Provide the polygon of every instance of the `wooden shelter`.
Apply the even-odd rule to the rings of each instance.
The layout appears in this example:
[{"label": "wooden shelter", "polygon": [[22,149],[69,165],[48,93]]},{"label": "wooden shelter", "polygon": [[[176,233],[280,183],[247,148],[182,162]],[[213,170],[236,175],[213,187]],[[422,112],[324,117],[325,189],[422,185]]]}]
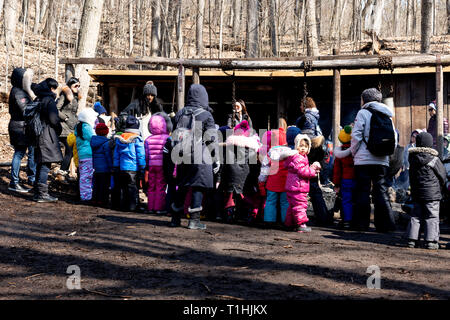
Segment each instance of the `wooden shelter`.
[{"label": "wooden shelter", "polygon": [[[151,64],[171,66],[177,66],[178,70],[169,71],[153,70],[93,70],[89,72],[93,80],[99,83],[99,91],[108,110],[117,112],[126,107],[131,100],[139,95],[146,81],[152,80],[158,88],[158,96],[164,103],[164,108],[167,112],[176,111],[184,105],[185,89],[192,83],[201,82],[207,89],[216,121],[220,126],[225,124],[227,114],[231,113],[231,105],[233,98],[241,98],[246,102],[248,111],[257,129],[276,127],[278,118],[283,117],[287,119],[288,124],[293,124],[298,115],[300,102],[303,96],[305,81],[307,85],[308,95],[314,98],[321,114],[320,124],[327,137],[334,128],[351,123],[360,108],[360,94],[365,88],[381,86],[383,96],[393,95],[395,116],[394,120],[400,134],[400,143],[405,146],[409,141],[409,136],[414,129],[427,127],[429,117],[426,106],[433,100],[437,100],[438,108],[438,120],[445,116],[450,119],[450,56],[420,55],[410,56],[332,56],[289,59],[244,59],[230,60],[192,59],[184,60],[161,58],[131,58],[123,59],[101,58],[85,58],[61,59],[61,63],[65,63],[68,76],[73,68],[72,64]],[[437,131],[441,133],[439,141],[442,146],[442,122]],[[333,141],[337,142],[337,137],[333,134]],[[200,71],[199,67],[211,69]],[[185,70],[185,66],[193,69]]]}]

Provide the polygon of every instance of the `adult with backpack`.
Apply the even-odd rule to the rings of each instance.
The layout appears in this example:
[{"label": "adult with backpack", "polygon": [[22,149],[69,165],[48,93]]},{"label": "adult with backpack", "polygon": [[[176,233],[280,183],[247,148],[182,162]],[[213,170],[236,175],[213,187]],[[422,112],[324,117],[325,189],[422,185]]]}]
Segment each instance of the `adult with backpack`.
[{"label": "adult with backpack", "polygon": [[382,103],[382,93],[375,88],[371,88],[363,91],[361,95],[361,109],[358,113],[355,120],[355,125],[352,132],[351,147],[355,167],[355,203],[354,212],[351,225],[353,229],[361,231],[367,231],[370,224],[370,215],[371,211],[370,200],[370,194],[371,192],[374,205],[375,225],[377,232],[387,232],[395,230],[395,222],[387,191],[386,176],[389,165],[389,156],[394,153],[397,143],[394,125],[392,119],[393,114],[389,107]]},{"label": "adult with backpack", "polygon": [[42,132],[36,139],[35,159],[37,164],[36,173],[36,178],[35,191],[33,200],[39,202],[56,202],[58,199],[49,195],[47,182],[52,163],[61,162],[63,158],[58,138],[62,131],[58,110],[55,102],[58,83],[55,79],[48,78],[33,87],[33,90],[37,97],[39,104],[39,111],[42,128]]},{"label": "adult with backpack", "polygon": [[[185,197],[190,187],[192,190],[192,195],[189,208],[190,218],[188,226],[189,229],[206,229],[206,226],[200,222],[200,215],[202,208],[203,193],[208,189],[213,188],[213,162],[215,171],[219,171],[219,164],[213,160],[213,156],[218,155],[216,129],[214,120],[209,108],[209,101],[207,92],[204,86],[198,84],[194,84],[190,86],[187,96],[187,102],[183,109],[177,112],[174,119],[175,125],[175,130],[173,136],[175,146],[172,152],[172,158],[176,164],[176,180],[178,187],[174,202],[171,208],[172,220],[169,226],[178,227],[181,225],[181,216],[184,210]],[[209,139],[204,138],[206,130],[211,134]],[[208,151],[215,150],[213,155]]]},{"label": "adult with backpack", "polygon": [[11,166],[11,180],[8,189],[12,191],[23,193],[31,192],[30,189],[24,187],[19,184],[19,174],[21,162],[28,150],[27,176],[29,184],[33,185],[35,180],[36,165],[34,159],[34,148],[31,144],[25,133],[25,126],[24,111],[26,107],[35,97],[34,93],[30,89],[33,73],[32,69],[15,68],[12,73],[11,78],[12,88],[9,95],[9,111],[11,118],[8,127],[8,131],[10,138],[10,142],[14,149],[14,153]]}]

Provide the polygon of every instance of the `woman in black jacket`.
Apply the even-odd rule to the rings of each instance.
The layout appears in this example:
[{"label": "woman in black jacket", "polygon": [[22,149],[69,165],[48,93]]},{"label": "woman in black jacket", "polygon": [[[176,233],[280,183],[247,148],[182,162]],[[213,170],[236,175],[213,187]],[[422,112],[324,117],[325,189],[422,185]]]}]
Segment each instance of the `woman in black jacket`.
[{"label": "woman in black jacket", "polygon": [[25,188],[19,184],[19,178],[20,164],[28,149],[28,161],[27,168],[28,182],[32,185],[34,184],[35,178],[36,165],[34,161],[34,149],[25,134],[25,125],[23,113],[28,103],[30,103],[35,96],[32,90],[26,91],[31,85],[32,77],[33,73],[32,69],[15,68],[12,73],[11,78],[12,88],[9,97],[9,111],[11,118],[8,127],[8,131],[10,138],[10,142],[14,149],[14,153],[11,168],[11,179],[8,190],[24,193],[28,192],[32,189]]},{"label": "woman in black jacket", "polygon": [[56,105],[55,99],[58,85],[57,81],[51,78],[48,78],[32,88],[41,103],[41,109],[40,116],[43,129],[42,133],[39,137],[38,144],[35,151],[35,159],[37,164],[36,173],[36,179],[35,192],[33,200],[40,202],[54,202],[58,200],[48,194],[48,187],[47,182],[48,178],[48,174],[51,169],[51,164],[55,162],[61,162],[63,159],[58,138],[62,131],[62,127],[60,122],[59,115]]},{"label": "woman in black jacket", "polygon": [[234,105],[233,106],[233,113],[228,115],[227,124],[228,127],[233,128],[244,120],[246,120],[251,128],[253,128],[252,122],[247,110],[245,103],[242,99],[237,99]]}]

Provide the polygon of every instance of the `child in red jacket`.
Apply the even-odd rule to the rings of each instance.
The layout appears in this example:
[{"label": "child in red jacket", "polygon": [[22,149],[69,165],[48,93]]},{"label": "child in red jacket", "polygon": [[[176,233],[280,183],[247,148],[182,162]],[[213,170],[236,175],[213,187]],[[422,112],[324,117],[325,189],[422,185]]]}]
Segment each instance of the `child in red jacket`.
[{"label": "child in red jacket", "polygon": [[335,158],[334,162],[333,177],[334,188],[336,193],[341,193],[342,201],[341,215],[342,221],[342,227],[347,229],[349,228],[353,213],[353,201],[352,201],[355,184],[354,177],[354,166],[353,159],[350,148],[352,126],[346,126],[339,132],[338,138],[342,145],[335,148],[334,154]]}]

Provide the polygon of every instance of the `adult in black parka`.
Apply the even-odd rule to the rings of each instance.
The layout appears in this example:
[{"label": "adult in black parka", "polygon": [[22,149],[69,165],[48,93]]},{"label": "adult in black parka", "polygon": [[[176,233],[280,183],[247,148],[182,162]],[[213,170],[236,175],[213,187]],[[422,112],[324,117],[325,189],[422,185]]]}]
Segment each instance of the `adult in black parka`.
[{"label": "adult in black parka", "polygon": [[36,182],[34,200],[38,202],[53,202],[59,199],[52,197],[48,194],[48,186],[47,184],[48,174],[51,169],[51,164],[57,162],[61,162],[63,158],[58,138],[62,131],[58,110],[55,103],[58,82],[52,78],[48,78],[32,88],[41,103],[41,122],[43,127],[43,131],[39,138],[38,144],[35,151],[35,159],[37,164],[36,173]]},{"label": "adult in black parka", "polygon": [[138,118],[146,115],[164,111],[162,105],[161,101],[157,97],[157,89],[155,85],[154,85],[152,81],[148,81],[144,87],[142,95],[138,98],[132,101],[122,112],[129,114],[127,115],[132,115]]},{"label": "adult in black parka", "polygon": [[[14,153],[11,168],[11,179],[8,190],[24,193],[31,191],[19,184],[19,178],[20,164],[28,149],[28,159],[27,172],[29,183],[34,185],[36,166],[34,160],[34,150],[25,134],[25,125],[23,113],[28,103],[30,103],[35,96],[31,90],[27,92],[25,87],[31,86],[32,69],[16,68],[12,71],[11,80],[12,88],[9,95],[9,105],[10,121],[8,125],[8,131],[10,138],[10,142],[14,149]],[[28,79],[28,85],[25,83]],[[34,97],[30,96],[31,93]]]},{"label": "adult in black parka", "polygon": [[[207,141],[203,137],[206,131],[212,133],[217,132],[212,114],[209,110],[209,99],[205,87],[199,84],[194,84],[190,86],[187,96],[187,102],[183,109],[177,112],[174,119],[175,126],[174,139],[177,137],[177,129],[182,128],[192,129],[189,127],[190,119],[189,114],[196,113],[195,119],[197,124],[202,124],[196,127],[196,131],[198,131],[198,135],[202,137],[199,149],[202,152],[201,161],[198,161],[200,155],[196,153],[194,148],[194,154],[189,154],[190,163],[182,163],[177,165],[177,179],[178,190],[174,204],[172,206],[172,219],[171,226],[176,227],[180,225],[180,220],[184,205],[185,197],[189,187],[192,189],[192,196],[189,210],[191,218],[189,222],[188,228],[193,229],[204,229],[207,227],[200,223],[200,214],[202,207],[203,192],[207,189],[213,188],[213,161],[215,170],[218,171],[218,164],[212,158],[217,150],[217,138],[213,133]],[[176,146],[173,152],[177,152]],[[207,150],[215,150],[211,153]]]}]

